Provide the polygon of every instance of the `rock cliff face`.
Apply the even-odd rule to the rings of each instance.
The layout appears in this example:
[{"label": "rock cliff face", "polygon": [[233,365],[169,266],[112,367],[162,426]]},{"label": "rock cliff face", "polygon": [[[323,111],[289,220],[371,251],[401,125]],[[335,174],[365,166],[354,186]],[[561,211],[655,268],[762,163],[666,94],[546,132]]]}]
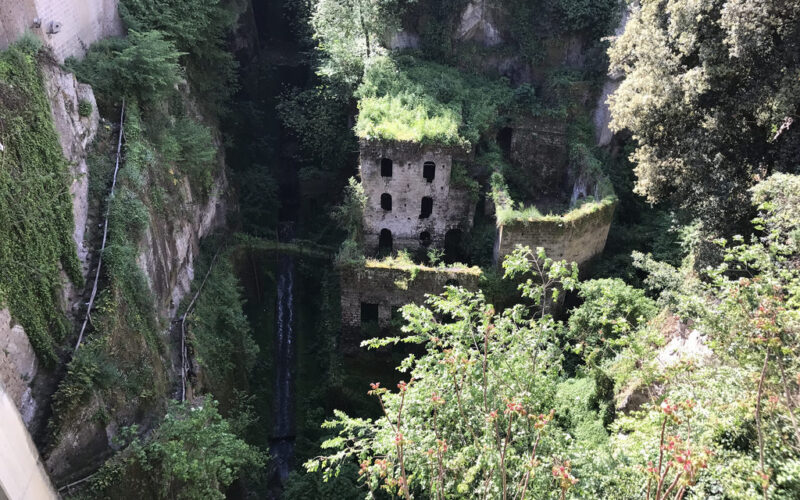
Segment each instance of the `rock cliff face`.
[{"label": "rock cliff face", "polygon": [[[99,123],[95,100],[91,87],[78,83],[73,74],[66,72],[53,61],[41,67],[45,87],[51,106],[53,122],[65,157],[69,162],[72,181],[70,188],[75,226],[73,235],[84,276],[88,273],[89,249],[85,241],[89,222],[87,150],[95,136]],[[9,395],[16,405],[28,426],[33,425],[41,403],[35,394],[34,382],[38,371],[37,359],[23,328],[14,321],[7,309],[0,309],[0,384],[4,385]],[[62,291],[62,305],[67,312],[79,303],[81,290],[76,290],[64,276],[65,285]],[[88,116],[80,116],[78,109],[81,101],[88,102],[92,109]]]},{"label": "rock cliff face", "polygon": [[144,272],[154,296],[159,315],[163,318],[173,318],[178,306],[190,287],[194,274],[194,260],[199,251],[200,239],[224,225],[227,203],[225,196],[228,186],[222,161],[212,191],[206,200],[198,200],[194,198],[188,180],[184,178],[181,184],[182,197],[185,201],[184,216],[176,219],[171,219],[154,214],[140,246],[137,263]]},{"label": "rock cliff face", "polygon": [[[187,179],[179,179],[182,204],[176,212],[178,216],[168,217],[155,210],[151,210],[148,228],[139,246],[137,263],[144,273],[154,298],[158,317],[166,327],[189,288],[194,275],[194,260],[198,254],[201,239],[225,223],[226,197],[228,189],[224,161],[221,157],[214,179],[214,186],[209,194],[201,199],[194,195]],[[87,158],[89,149],[101,124],[91,87],[78,83],[73,74],[66,72],[53,61],[43,64],[41,70],[54,124],[64,155],[68,162],[72,181],[70,188],[75,226],[73,235],[84,276],[90,284],[94,276],[93,263],[96,259],[98,226],[101,219],[94,204],[89,199]],[[55,389],[56,376],[48,370],[41,369],[24,329],[15,322],[7,309],[0,309],[0,384],[21,414],[26,425],[33,435],[41,434],[45,426],[50,396]],[[106,426],[92,420],[99,407],[98,401],[90,401],[48,454],[47,467],[54,478],[71,476],[83,465],[92,463],[110,451],[110,442],[118,427],[116,423]],[[83,321],[84,290],[71,285],[65,275],[61,306],[75,325]],[[138,421],[145,417],[133,407],[129,417]],[[171,353],[164,353],[164,365],[170,365]]]},{"label": "rock cliff face", "polygon": [[[597,101],[596,107],[593,115],[597,144],[600,146],[607,146],[610,144],[614,134],[610,128],[611,119],[611,115],[608,103],[608,98],[619,88],[622,78],[620,74],[611,73],[605,81]],[[624,31],[630,16],[630,6],[623,14],[619,24],[615,31],[615,36],[620,36]]]}]

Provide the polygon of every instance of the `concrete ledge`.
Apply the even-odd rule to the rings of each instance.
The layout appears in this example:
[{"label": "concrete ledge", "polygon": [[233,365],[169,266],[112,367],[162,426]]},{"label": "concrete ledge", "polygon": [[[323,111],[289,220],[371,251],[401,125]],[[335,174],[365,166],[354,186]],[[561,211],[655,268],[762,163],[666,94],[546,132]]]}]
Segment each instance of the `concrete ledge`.
[{"label": "concrete ledge", "polygon": [[11,500],[32,500],[55,499],[59,498],[53,487],[41,461],[38,451],[31,438],[14,403],[0,384],[0,498],[6,497]]}]

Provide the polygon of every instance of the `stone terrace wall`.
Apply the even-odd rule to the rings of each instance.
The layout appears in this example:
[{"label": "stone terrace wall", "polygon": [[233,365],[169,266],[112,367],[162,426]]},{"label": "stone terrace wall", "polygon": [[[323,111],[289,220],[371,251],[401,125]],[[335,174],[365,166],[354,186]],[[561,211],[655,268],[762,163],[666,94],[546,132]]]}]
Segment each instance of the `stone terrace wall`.
[{"label": "stone terrace wall", "polygon": [[471,290],[477,290],[481,272],[475,268],[443,269],[419,267],[415,277],[411,280],[412,268],[383,267],[379,264],[368,264],[364,266],[345,267],[341,271],[341,301],[342,325],[344,330],[358,330],[361,324],[361,303],[376,304],[378,308],[378,318],[379,326],[384,327],[389,325],[393,308],[410,303],[422,304],[426,294],[440,294],[446,285],[451,284],[461,286]]},{"label": "stone terrace wall", "polygon": [[[117,10],[118,0],[0,0],[0,49],[7,47],[28,30],[33,32],[52,48],[59,61],[71,56],[82,57],[87,47],[99,39],[122,34],[123,28]],[[51,33],[51,23],[58,23],[60,27],[58,33]],[[42,22],[40,28],[34,28],[33,23],[36,17]]]},{"label": "stone terrace wall", "polygon": [[581,266],[600,254],[604,248],[616,203],[610,203],[573,221],[540,219],[536,220],[512,221],[498,227],[494,253],[495,261],[499,263],[507,255],[513,252],[517,245],[526,245],[532,248],[543,247],[549,258],[574,262]]},{"label": "stone terrace wall", "polygon": [[[364,215],[365,248],[369,251],[377,250],[381,229],[387,229],[392,232],[394,248],[416,249],[420,247],[420,236],[423,231],[428,231],[431,237],[431,247],[443,247],[446,231],[457,228],[465,232],[472,228],[475,204],[467,190],[451,185],[450,180],[453,158],[466,155],[462,149],[437,146],[424,146],[416,143],[361,140],[361,152],[360,167],[361,179],[367,199]],[[428,218],[420,219],[421,201],[425,195],[433,199],[433,210]],[[435,163],[435,178],[429,183],[423,176],[423,164],[428,161]],[[381,177],[381,161],[383,157],[392,160],[392,177]],[[392,211],[381,209],[381,196],[384,192],[392,196]]]}]

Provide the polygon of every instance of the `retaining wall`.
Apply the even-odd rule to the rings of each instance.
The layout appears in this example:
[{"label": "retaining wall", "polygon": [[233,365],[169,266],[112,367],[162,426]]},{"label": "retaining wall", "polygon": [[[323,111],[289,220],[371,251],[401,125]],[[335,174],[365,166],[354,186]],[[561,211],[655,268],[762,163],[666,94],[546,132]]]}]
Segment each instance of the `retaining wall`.
[{"label": "retaining wall", "polygon": [[544,248],[547,256],[555,260],[565,260],[576,263],[581,266],[600,254],[604,249],[616,202],[605,204],[596,210],[573,220],[544,218],[531,220],[515,220],[498,226],[494,252],[495,262],[501,262],[504,257],[513,252],[517,245],[529,246],[533,249],[540,247]]}]

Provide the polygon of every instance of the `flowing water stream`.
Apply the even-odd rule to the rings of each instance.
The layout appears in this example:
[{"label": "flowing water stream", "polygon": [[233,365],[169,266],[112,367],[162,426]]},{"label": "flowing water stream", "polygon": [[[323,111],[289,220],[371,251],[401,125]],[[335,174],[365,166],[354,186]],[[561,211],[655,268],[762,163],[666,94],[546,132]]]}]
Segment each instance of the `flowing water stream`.
[{"label": "flowing water stream", "polygon": [[275,414],[270,453],[274,460],[280,481],[284,482],[289,475],[294,449],[294,418],[293,403],[294,399],[293,372],[295,342],[294,317],[294,258],[287,254],[280,254],[278,260],[276,318],[275,389]]}]

